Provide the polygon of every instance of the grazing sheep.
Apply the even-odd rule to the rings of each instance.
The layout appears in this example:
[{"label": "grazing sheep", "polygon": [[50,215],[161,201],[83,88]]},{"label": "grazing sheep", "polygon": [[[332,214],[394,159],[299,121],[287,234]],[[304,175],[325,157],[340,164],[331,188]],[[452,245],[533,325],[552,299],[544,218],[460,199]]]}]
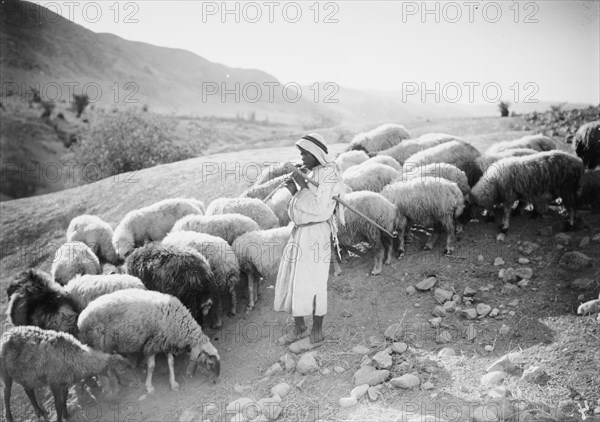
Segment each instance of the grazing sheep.
[{"label": "grazing sheep", "polygon": [[172,246],[182,246],[191,247],[207,258],[214,275],[214,282],[219,288],[221,294],[216,296],[215,313],[215,328],[221,327],[222,323],[221,317],[222,313],[222,296],[229,296],[231,301],[231,306],[228,313],[231,315],[236,315],[236,289],[239,279],[239,264],[232,248],[224,239],[204,233],[188,231],[171,232],[163,241],[163,245]]},{"label": "grazing sheep", "polygon": [[94,253],[99,259],[102,264],[109,263],[117,265],[121,264],[112,243],[113,231],[110,225],[97,216],[89,215],[81,215],[72,219],[67,230],[67,241],[79,241],[84,243],[91,248]]},{"label": "grazing sheep", "polygon": [[128,274],[138,277],[148,289],[157,291],[175,296],[188,308],[198,323],[202,324],[202,317],[207,315],[218,294],[216,285],[214,281],[214,275],[206,258],[195,250],[187,247],[162,245],[156,242],[147,244],[133,251],[127,258],[125,263]]},{"label": "grazing sheep", "polygon": [[188,377],[193,375],[198,362],[201,362],[215,383],[220,371],[220,359],[217,351],[188,310],[177,297],[157,292],[132,289],[114,292],[100,297],[90,303],[79,316],[78,325],[81,341],[95,348],[106,352],[129,353],[141,352],[148,357],[148,371],[145,385],[148,393],[153,393],[152,377],[155,365],[155,354],[160,353],[167,353],[170,385],[172,389],[177,390],[179,386],[175,379],[173,354],[191,348],[188,367],[186,373]]},{"label": "grazing sheep", "polygon": [[51,269],[51,274],[54,280],[59,284],[64,285],[77,275],[90,274],[101,274],[102,271],[98,257],[93,252],[85,243],[79,242],[67,242],[59,247],[55,254]]},{"label": "grazing sheep", "polygon": [[421,151],[413,155],[406,160],[403,166],[403,173],[411,173],[416,166],[421,166],[433,163],[444,163],[451,164],[465,172],[468,180],[469,186],[473,186],[477,181],[481,177],[482,173],[476,161],[481,154],[477,149],[468,143],[460,140],[453,140],[455,141],[446,142]]},{"label": "grazing sheep", "polygon": [[477,158],[477,163],[483,174],[491,165],[504,158],[522,156],[535,154],[540,151],[528,148],[515,148],[513,149],[507,149],[503,151],[496,153],[490,154],[486,152],[486,153]]},{"label": "grazing sheep", "polygon": [[184,231],[192,231],[209,234],[215,236],[221,237],[231,245],[236,238],[245,233],[260,229],[259,225],[251,218],[238,213],[225,214],[208,216],[193,215],[185,217],[175,223],[171,232]]},{"label": "grazing sheep", "polygon": [[[286,171],[286,165],[289,161],[285,161],[280,163],[271,163],[264,168],[254,184],[256,186],[264,184],[268,182],[273,179],[277,178],[281,176],[289,174],[289,171]],[[294,164],[299,164],[301,163],[294,162]]]},{"label": "grazing sheep", "polygon": [[600,164],[600,119],[583,125],[578,129],[573,138],[573,147],[577,155],[582,159],[585,166],[589,169],[593,169]]},{"label": "grazing sheep", "polygon": [[351,142],[347,150],[361,150],[367,153],[376,153],[395,146],[407,139],[411,138],[410,134],[404,126],[397,124],[392,124],[388,123],[379,126],[367,132],[360,133],[355,136]]},{"label": "grazing sheep", "polygon": [[201,202],[196,200],[180,198],[170,198],[136,210],[131,211],[125,215],[114,231],[113,240],[113,244],[120,258],[123,259],[136,247],[143,245],[146,241],[161,241],[172,228],[176,221],[188,215],[199,215],[203,214],[203,209],[199,207]]},{"label": "grazing sheep", "polygon": [[279,225],[283,227],[289,224],[291,220],[288,213],[288,205],[292,197],[292,196],[289,190],[285,188],[281,188],[270,198],[265,202],[268,207],[272,210],[277,217],[279,221]]},{"label": "grazing sheep", "polygon": [[278,220],[276,216],[266,204],[259,199],[253,198],[220,198],[212,201],[208,206],[206,212],[206,216],[234,213],[238,213],[251,218],[258,224],[260,228],[264,230],[276,227],[278,226]]},{"label": "grazing sheep", "polygon": [[453,141],[459,139],[451,135],[440,133],[432,133],[430,134],[423,135],[419,138],[406,140],[392,148],[389,148],[378,153],[378,155],[385,155],[390,156],[396,160],[401,166],[411,156],[418,152],[443,143]]},{"label": "grazing sheep", "polygon": [[356,166],[350,168],[342,174],[343,182],[354,191],[361,191],[366,190],[375,192],[379,192],[387,185],[400,177],[402,173],[387,165],[378,163],[363,163],[363,164]]},{"label": "grazing sheep", "polygon": [[[392,239],[377,228],[350,210],[345,210],[345,225],[338,225],[338,238],[340,246],[349,247],[360,242],[366,242],[375,250],[374,265],[370,275],[376,275],[381,273],[384,260],[386,265],[391,264]],[[347,193],[343,199],[352,207],[373,220],[391,233],[394,229],[394,222],[396,214],[394,205],[378,193],[366,191]],[[341,275],[341,269],[334,259],[335,275]]]},{"label": "grazing sheep", "polygon": [[70,295],[77,306],[77,311],[80,312],[93,300],[105,294],[111,293],[118,290],[130,289],[132,288],[146,290],[146,288],[139,278],[126,274],[112,274],[108,275],[88,275],[78,276],[71,280],[64,288],[65,292]]},{"label": "grazing sheep", "polygon": [[50,330],[61,331],[76,334],[78,310],[76,303],[62,286],[52,280],[50,275],[37,269],[30,269],[20,273],[12,280],[7,289],[9,300],[7,314],[14,326],[31,325]]},{"label": "grazing sheep", "polygon": [[366,161],[360,164],[368,165],[367,164],[373,163],[377,163],[387,165],[393,168],[398,171],[402,171],[402,167],[393,157],[386,155],[377,155],[375,156],[370,158]]},{"label": "grazing sheep", "polygon": [[463,195],[465,198],[469,194],[470,189],[465,172],[451,164],[443,163],[433,163],[416,167],[409,173],[403,173],[402,178],[402,182],[416,178],[429,177],[446,179],[457,184]]},{"label": "grazing sheep", "polygon": [[358,150],[351,150],[339,154],[335,161],[339,166],[342,172],[353,166],[360,164],[368,160],[369,158],[368,154],[364,151]]},{"label": "grazing sheep", "polygon": [[10,406],[11,389],[13,380],[22,385],[33,407],[37,417],[43,417],[47,420],[47,411],[37,403],[34,389],[49,385],[53,395],[57,416],[57,422],[68,419],[67,403],[68,387],[82,379],[108,370],[109,374],[124,383],[137,380],[137,376],[128,360],[118,355],[101,352],[84,345],[71,335],[51,330],[43,330],[37,327],[28,326],[13,328],[3,334],[0,344],[0,377],[4,384],[4,401],[7,422],[14,422]]},{"label": "grazing sheep", "polygon": [[544,200],[561,197],[563,203],[569,211],[569,223],[573,227],[575,214],[576,196],[580,180],[584,172],[583,163],[579,158],[561,151],[554,150],[525,156],[504,158],[488,169],[480,180],[471,190],[471,198],[478,205],[486,209],[492,209],[494,205],[500,203],[504,208],[504,215],[498,240],[503,240],[509,228],[509,221],[512,207],[515,201],[535,203],[538,209],[544,207]]},{"label": "grazing sheep", "polygon": [[396,228],[399,233],[399,255],[405,254],[405,235],[407,226],[413,223],[428,227],[433,226],[434,230],[423,250],[431,250],[441,230],[444,229],[447,233],[445,253],[450,254],[454,252],[454,246],[456,226],[456,219],[462,214],[464,207],[464,200],[463,195],[456,183],[444,179],[426,177],[409,180],[405,182],[399,181],[384,188],[381,194],[396,206]]},{"label": "grazing sheep", "polygon": [[263,200],[274,190],[280,186],[287,177],[287,175],[283,175],[268,181],[259,185],[255,185],[251,187],[242,193],[239,197],[255,198]]},{"label": "grazing sheep", "polygon": [[496,143],[488,148],[486,151],[486,155],[492,155],[511,149],[522,149],[520,148],[532,149],[540,152],[552,150],[557,148],[556,143],[550,138],[541,134],[537,134],[533,135],[528,135],[518,139],[510,141],[505,141]]},{"label": "grazing sheep", "polygon": [[600,209],[600,169],[596,170],[589,170],[585,171],[580,181],[580,185],[577,194],[577,208],[579,209],[585,205],[589,205],[593,211]]},{"label": "grazing sheep", "polygon": [[278,271],[279,265],[284,253],[284,250],[291,235],[292,225],[266,230],[253,231],[242,235],[234,241],[232,247],[239,262],[240,270],[246,274],[248,280],[249,300],[247,312],[253,310],[258,299],[258,283],[261,276],[266,279],[275,279]]}]

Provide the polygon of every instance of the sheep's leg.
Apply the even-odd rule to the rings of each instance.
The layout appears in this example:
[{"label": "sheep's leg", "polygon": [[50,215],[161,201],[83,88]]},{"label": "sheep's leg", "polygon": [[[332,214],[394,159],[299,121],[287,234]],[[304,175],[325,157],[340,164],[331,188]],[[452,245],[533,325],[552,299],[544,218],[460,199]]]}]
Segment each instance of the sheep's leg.
[{"label": "sheep's leg", "polygon": [[381,237],[384,253],[384,264],[386,265],[390,265],[392,260],[392,245],[393,239],[388,237],[386,234],[382,234]]},{"label": "sheep's leg", "polygon": [[432,250],[434,245],[438,238],[439,237],[440,227],[439,223],[435,223],[432,233],[428,240],[423,248],[423,250],[427,251]]},{"label": "sheep's leg", "polygon": [[34,389],[28,388],[26,388],[25,391],[34,409],[34,411],[37,417],[42,417],[46,420],[48,420],[47,414],[46,410],[39,405],[36,398]]},{"label": "sheep's leg", "polygon": [[148,394],[151,394],[155,392],[155,389],[152,384],[152,377],[155,366],[155,355],[151,355],[148,357],[147,368],[147,375],[145,385]]},{"label": "sheep's leg", "polygon": [[374,266],[371,272],[371,275],[377,275],[381,273],[383,264],[384,255],[385,253],[383,247],[380,247],[377,251],[374,260]]},{"label": "sheep's leg", "polygon": [[258,300],[259,294],[259,288],[262,277],[258,277],[256,276],[252,279],[254,279],[254,299],[255,305]]},{"label": "sheep's leg", "polygon": [[230,294],[231,305],[229,313],[230,316],[236,315],[237,309],[237,298],[235,285],[230,286],[229,296]]},{"label": "sheep's leg", "polygon": [[60,385],[52,384],[50,387],[52,394],[54,399],[57,417],[57,422],[62,422],[63,420],[63,411],[62,396],[61,389]]},{"label": "sheep's leg", "polygon": [[399,242],[397,257],[403,256],[405,252],[405,241],[406,229],[408,225],[409,224],[405,223],[399,226],[398,239],[398,244]]},{"label": "sheep's leg", "polygon": [[216,303],[213,309],[213,328],[221,328],[222,324],[222,297],[219,293],[216,297]]},{"label": "sheep's leg", "polygon": [[4,397],[5,413],[7,422],[14,422],[10,406],[10,402],[12,386],[13,379],[9,377],[5,377],[7,378],[3,380],[4,382]]},{"label": "sheep's leg", "polygon": [[453,253],[455,249],[454,244],[456,241],[456,233],[458,224],[455,225],[455,221],[451,219],[444,227],[447,233],[446,248],[444,252],[445,254],[449,255]]},{"label": "sheep's leg", "polygon": [[255,287],[254,282],[255,275],[250,272],[247,273],[248,285],[248,307],[247,305],[246,313],[248,313],[254,309],[255,305],[254,296],[255,298],[254,291]]},{"label": "sheep's leg", "polygon": [[508,202],[504,204],[504,212],[502,220],[502,223],[500,227],[500,232],[497,236],[497,241],[502,241],[504,240],[509,228],[509,222],[511,213],[512,205],[510,202]]},{"label": "sheep's leg", "polygon": [[173,390],[179,391],[179,384],[176,382],[174,372],[174,358],[172,353],[167,353],[168,366],[169,370],[169,380],[171,387],[172,391]]}]

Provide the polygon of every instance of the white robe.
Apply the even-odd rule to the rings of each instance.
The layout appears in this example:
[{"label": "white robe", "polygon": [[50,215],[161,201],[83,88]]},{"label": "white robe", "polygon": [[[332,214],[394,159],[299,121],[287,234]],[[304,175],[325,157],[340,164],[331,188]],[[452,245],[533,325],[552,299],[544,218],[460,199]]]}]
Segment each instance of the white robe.
[{"label": "white robe", "polygon": [[308,176],[320,184],[318,188],[311,184],[308,189],[299,190],[292,198],[288,206],[288,213],[295,226],[285,248],[278,272],[275,288],[274,309],[292,314],[295,317],[312,315],[323,316],[327,311],[327,283],[331,258],[331,230],[329,220],[333,218],[336,202],[332,197],[341,194],[342,184],[333,164],[316,166]]}]

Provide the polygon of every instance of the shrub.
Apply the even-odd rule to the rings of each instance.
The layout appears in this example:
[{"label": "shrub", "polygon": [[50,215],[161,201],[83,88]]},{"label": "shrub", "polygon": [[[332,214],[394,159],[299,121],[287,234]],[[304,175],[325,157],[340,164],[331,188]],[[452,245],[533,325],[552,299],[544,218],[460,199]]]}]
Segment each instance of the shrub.
[{"label": "shrub", "polygon": [[[80,134],[77,144],[73,149],[74,159],[83,167],[92,164],[101,170],[101,177],[107,177],[120,173],[139,170],[161,164],[173,162],[200,155],[174,140],[174,123],[165,117],[153,115],[128,113],[123,113],[118,115],[104,114]],[[96,180],[84,180],[83,183],[88,183]]]},{"label": "shrub", "polygon": [[80,95],[74,94],[73,95],[74,102],[73,103],[74,111],[76,111],[77,115],[76,117],[79,118],[87,105],[89,104],[89,99],[87,95],[85,94]]},{"label": "shrub", "polygon": [[498,105],[499,110],[501,114],[501,117],[508,117],[509,115],[509,111],[510,103],[507,101],[500,101]]}]

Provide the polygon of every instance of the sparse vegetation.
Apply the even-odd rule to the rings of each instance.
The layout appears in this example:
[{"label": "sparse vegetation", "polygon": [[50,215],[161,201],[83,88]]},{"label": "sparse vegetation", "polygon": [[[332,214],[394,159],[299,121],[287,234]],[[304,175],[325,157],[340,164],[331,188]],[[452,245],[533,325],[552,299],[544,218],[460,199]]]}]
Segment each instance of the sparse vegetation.
[{"label": "sparse vegetation", "polygon": [[499,110],[501,115],[501,117],[508,117],[510,113],[509,112],[510,103],[507,101],[500,101],[498,105]]},{"label": "sparse vegetation", "polygon": [[54,109],[56,105],[54,102],[48,101],[42,101],[41,104],[43,111],[41,118],[49,117]]},{"label": "sparse vegetation", "polygon": [[543,134],[549,136],[557,136],[563,138],[568,143],[572,137],[580,126],[590,121],[600,120],[600,106],[590,106],[584,109],[575,109],[565,110],[564,104],[552,105],[549,111],[543,113],[535,112],[526,114],[522,116],[524,120],[538,127]]},{"label": "sparse vegetation", "polygon": [[80,95],[74,94],[73,97],[73,104],[74,110],[77,114],[76,117],[79,118],[83,112],[85,108],[89,103],[89,99],[87,95],[85,94]]}]

